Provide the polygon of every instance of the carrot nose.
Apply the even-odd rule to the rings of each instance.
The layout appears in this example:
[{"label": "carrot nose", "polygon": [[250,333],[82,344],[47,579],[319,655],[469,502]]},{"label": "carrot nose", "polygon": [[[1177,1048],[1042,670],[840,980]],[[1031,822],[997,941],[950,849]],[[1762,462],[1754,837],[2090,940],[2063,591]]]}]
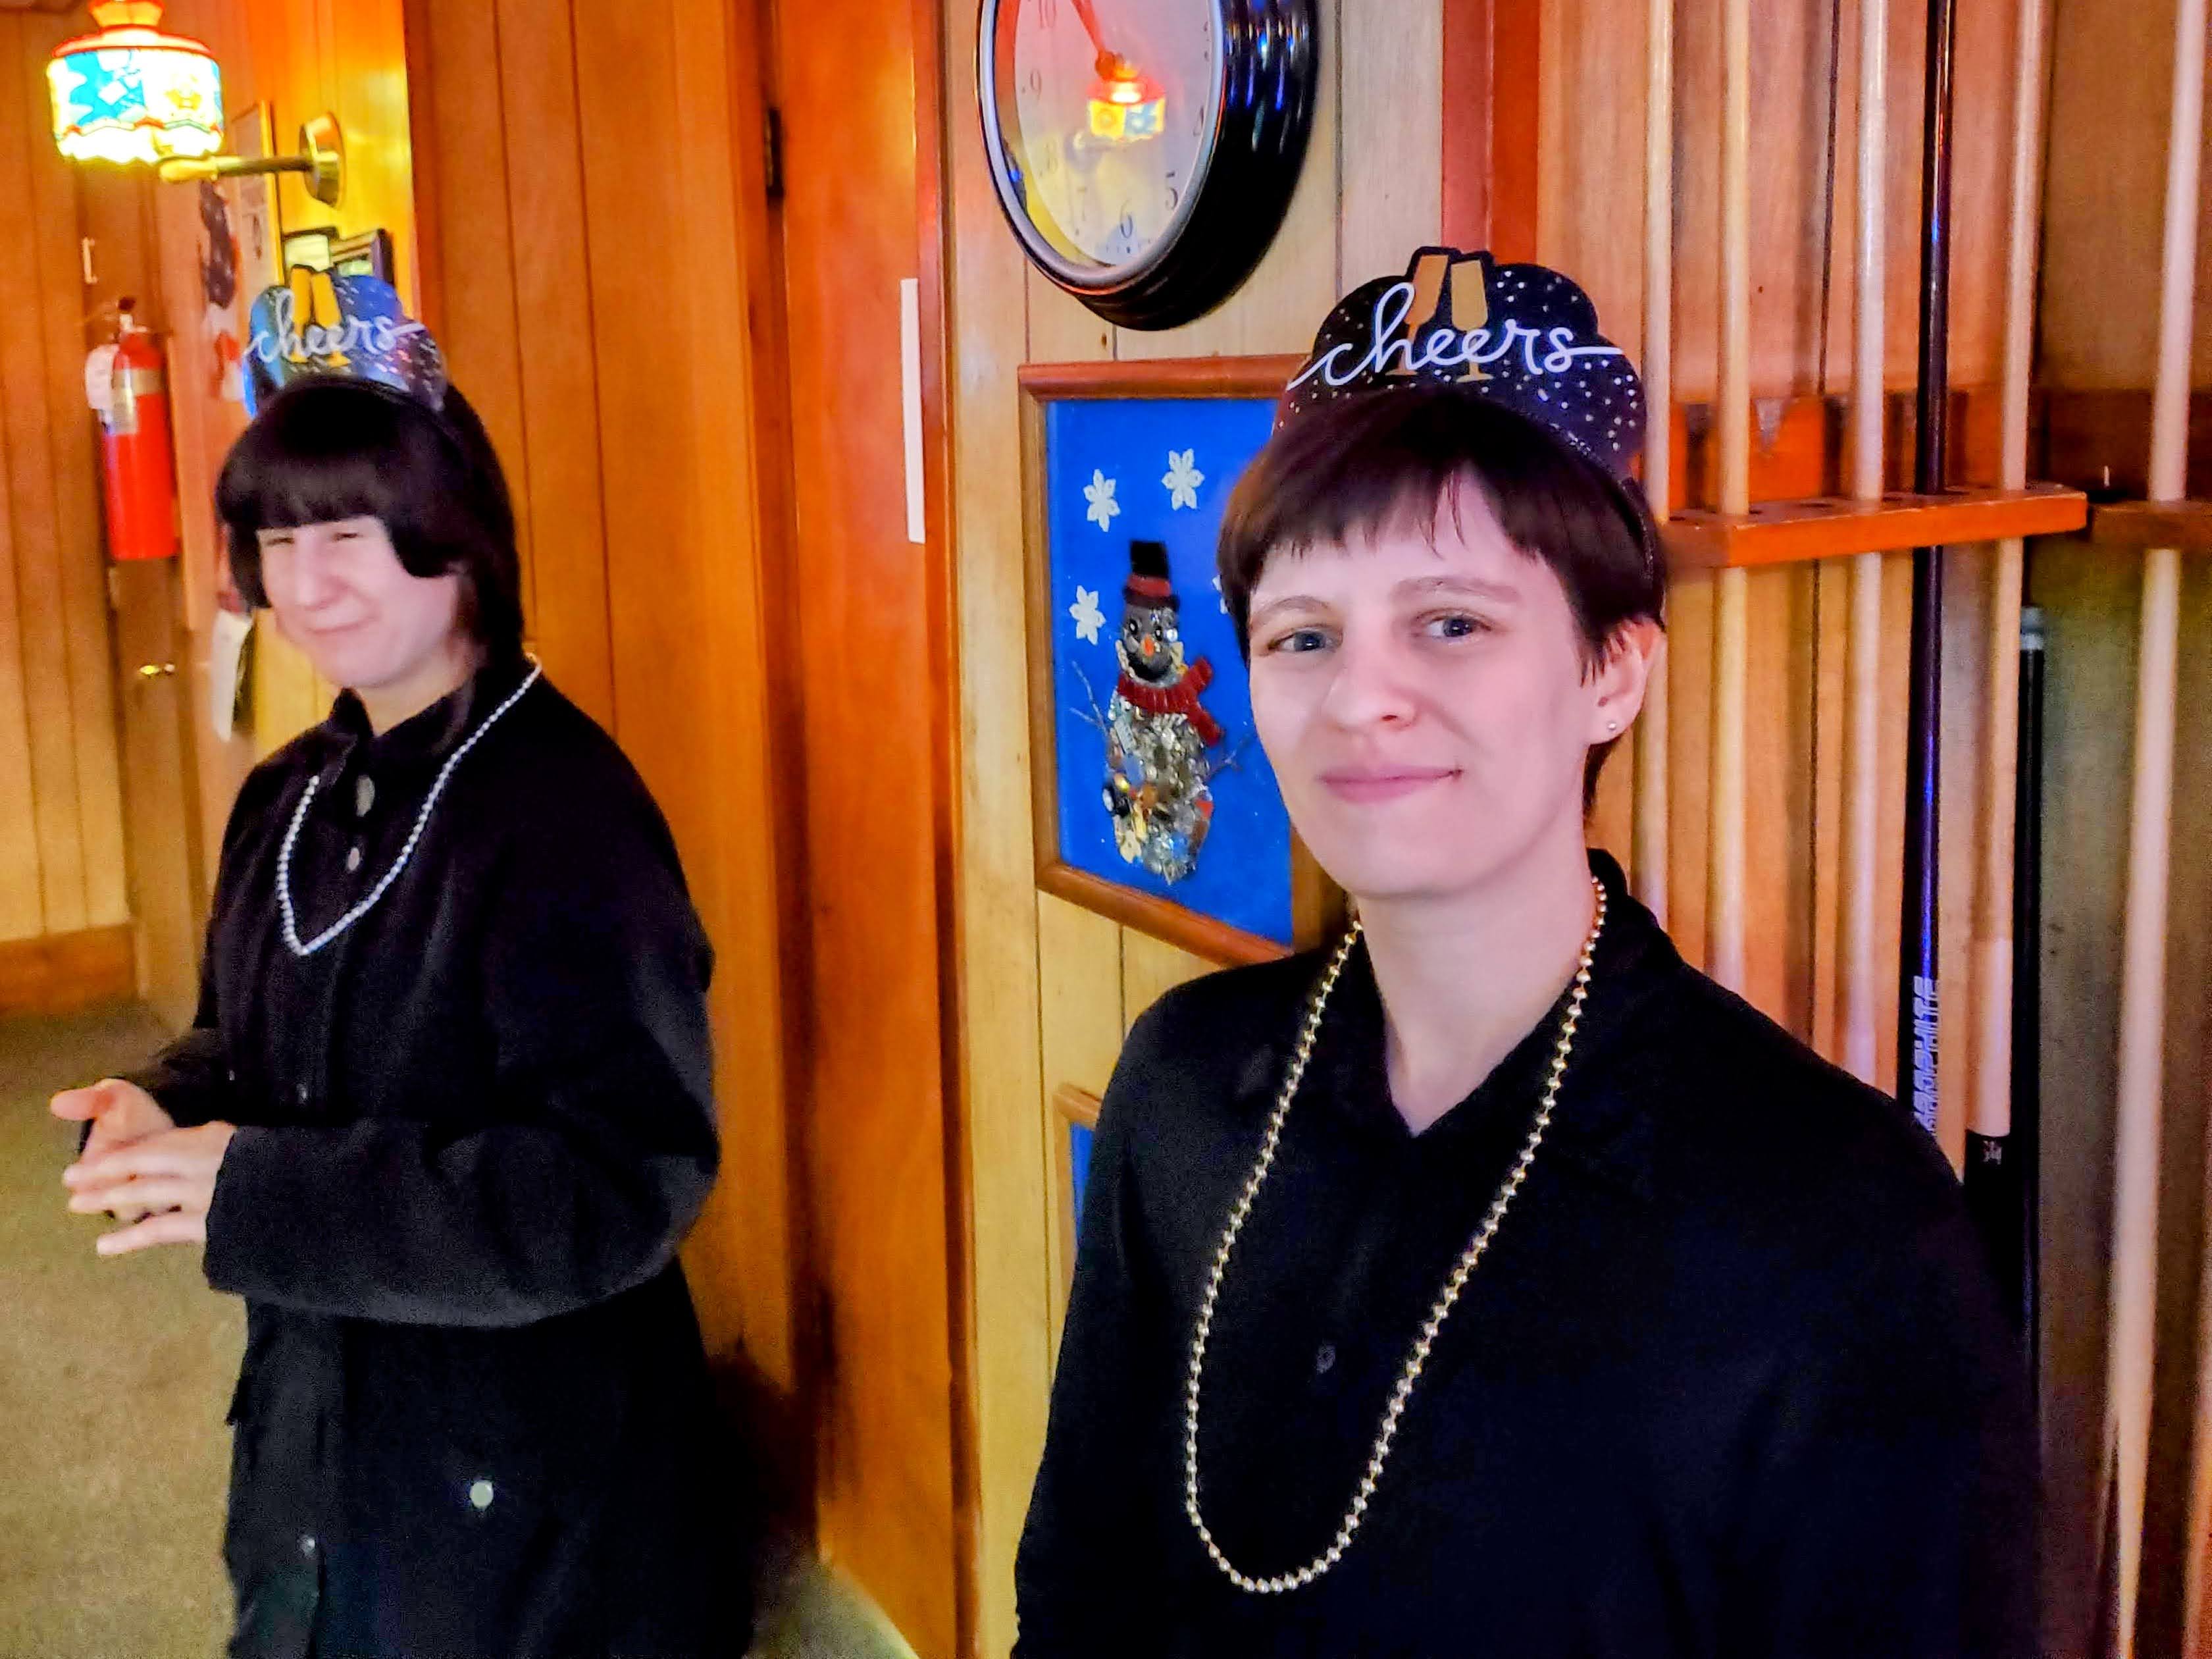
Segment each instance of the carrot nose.
[{"label": "carrot nose", "polygon": [[1140,649],[1143,655],[1148,657],[1157,654],[1157,643],[1152,639],[1148,637],[1142,641]]}]

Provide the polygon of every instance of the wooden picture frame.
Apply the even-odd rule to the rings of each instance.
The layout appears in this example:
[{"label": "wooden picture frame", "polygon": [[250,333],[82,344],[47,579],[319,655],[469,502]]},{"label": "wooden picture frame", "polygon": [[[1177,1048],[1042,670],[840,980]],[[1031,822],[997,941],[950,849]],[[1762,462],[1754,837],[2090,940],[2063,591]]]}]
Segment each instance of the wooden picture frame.
[{"label": "wooden picture frame", "polygon": [[[1048,447],[1051,412],[1055,404],[1107,400],[1260,400],[1277,397],[1303,362],[1294,357],[1027,365],[1019,371],[1028,650],[1027,667],[1036,883],[1041,889],[1218,964],[1231,965],[1276,959],[1319,944],[1343,914],[1342,900],[1292,832],[1288,837],[1289,938],[1268,937],[1162,896],[1077,867],[1061,856],[1060,710],[1055,684],[1054,631],[1060,611],[1054,591]],[[1241,664],[1218,664],[1242,674]]]}]

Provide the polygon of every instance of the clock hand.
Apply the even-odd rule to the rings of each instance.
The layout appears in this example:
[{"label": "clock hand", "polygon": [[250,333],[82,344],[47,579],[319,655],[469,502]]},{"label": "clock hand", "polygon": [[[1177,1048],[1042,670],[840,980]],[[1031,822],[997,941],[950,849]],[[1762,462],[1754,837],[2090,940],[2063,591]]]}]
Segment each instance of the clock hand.
[{"label": "clock hand", "polygon": [[1129,61],[1107,46],[1095,11],[1094,0],[1073,0],[1073,4],[1096,51],[1096,71],[1103,80],[1134,80],[1138,73]]}]

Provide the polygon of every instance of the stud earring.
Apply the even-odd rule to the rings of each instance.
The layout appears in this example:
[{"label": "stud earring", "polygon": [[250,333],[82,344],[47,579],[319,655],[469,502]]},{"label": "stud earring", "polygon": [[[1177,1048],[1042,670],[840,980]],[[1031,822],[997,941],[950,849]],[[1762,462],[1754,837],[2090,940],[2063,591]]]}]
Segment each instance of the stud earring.
[{"label": "stud earring", "polygon": [[1606,729],[1609,734],[1617,734],[1620,729],[1620,722],[1616,719],[1607,721]]}]

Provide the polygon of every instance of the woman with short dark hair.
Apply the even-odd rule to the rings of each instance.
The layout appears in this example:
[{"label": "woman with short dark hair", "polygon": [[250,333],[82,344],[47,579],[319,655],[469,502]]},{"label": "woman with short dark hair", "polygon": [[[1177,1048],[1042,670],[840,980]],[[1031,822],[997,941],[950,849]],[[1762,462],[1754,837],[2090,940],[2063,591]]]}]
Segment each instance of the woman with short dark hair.
[{"label": "woman with short dark hair", "polygon": [[526,656],[514,515],[496,455],[423,334],[384,284],[340,277],[318,326],[295,328],[282,290],[263,298],[251,357],[261,406],[224,466],[217,492],[236,584],[342,692],[329,719],[281,749],[245,781],[225,833],[195,1025],[141,1073],[58,1096],[56,1113],[88,1125],[70,1207],[125,1222],[98,1243],[107,1255],[170,1242],[203,1246],[210,1284],[247,1301],[225,1554],[238,1598],[232,1653],[242,1659],[734,1656],[746,1645],[749,1581],[711,1480],[715,1423],[698,1329],[676,1250],[713,1184],[718,1156],[706,998],[711,955],[663,816],[617,746]]},{"label": "woman with short dark hair", "polygon": [[1254,719],[1297,833],[1356,906],[1355,926],[1327,953],[1207,977],[1167,994],[1132,1030],[1105,1101],[1091,1160],[1048,1436],[1017,1567],[1022,1659],[1117,1656],[1427,1659],[1443,1655],[2021,1659],[2033,1652],[2033,1456],[2021,1371],[1949,1168],[1908,1116],[1689,967],[1584,830],[1595,771],[1635,719],[1660,638],[1666,584],[1656,534],[1629,471],[1644,426],[1641,387],[1578,288],[1542,268],[1425,249],[1406,277],[1365,284],[1333,312],[1225,516],[1220,583],[1248,656]]}]

